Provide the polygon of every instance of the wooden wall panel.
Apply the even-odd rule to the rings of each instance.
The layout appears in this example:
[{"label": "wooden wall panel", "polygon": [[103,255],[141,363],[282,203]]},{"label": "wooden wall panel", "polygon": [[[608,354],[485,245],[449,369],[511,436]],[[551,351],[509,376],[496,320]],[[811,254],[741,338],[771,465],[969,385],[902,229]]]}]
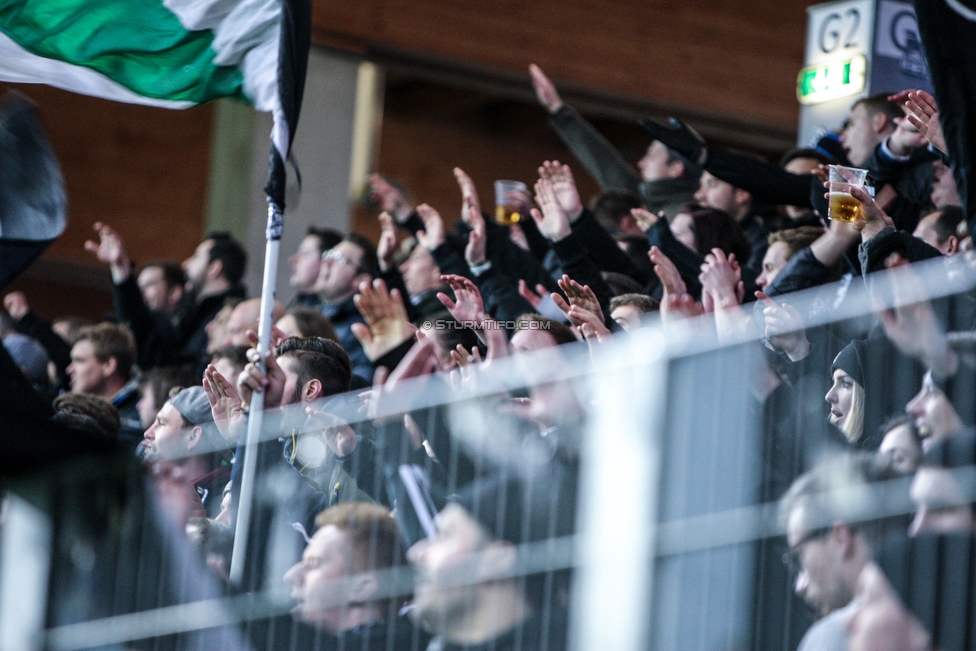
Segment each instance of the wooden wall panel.
[{"label": "wooden wall panel", "polygon": [[567,85],[648,102],[679,113],[750,124],[760,129],[795,130],[798,110],[794,92],[796,75],[802,65],[807,1],[717,0],[690,3],[673,0],[513,0],[361,0],[357,2],[315,2],[314,7],[314,36],[318,42],[365,52],[408,54],[496,70],[501,74],[524,75],[529,62],[539,63],[553,78]]},{"label": "wooden wall panel", "polygon": [[69,278],[53,279],[46,277],[39,277],[34,273],[27,273],[15,280],[4,292],[21,291],[27,296],[32,310],[42,318],[50,321],[57,317],[73,315],[85,317],[95,322],[100,321],[113,310],[110,284],[107,278],[99,285],[91,283],[82,286],[71,282]]},{"label": "wooden wall panel", "polygon": [[[446,222],[453,223],[460,218],[461,197],[452,169],[458,165],[471,176],[477,186],[483,209],[492,213],[494,205],[493,181],[497,179],[521,180],[531,187],[538,175],[537,168],[545,159],[556,159],[572,164],[584,202],[600,191],[598,185],[579,165],[548,125],[546,113],[538,106],[511,101],[492,101],[478,93],[442,87],[424,82],[408,82],[387,87],[378,166],[378,171],[401,182],[413,191],[415,201],[428,203],[441,213]],[[599,125],[620,144],[637,156],[646,148],[646,138],[634,127],[614,130],[614,125]],[[360,206],[354,213],[353,229],[377,241],[379,233],[375,210],[367,210]],[[633,139],[639,143],[637,147],[626,147]]]},{"label": "wooden wall panel", "polygon": [[[119,230],[133,259],[142,262],[157,259],[185,259],[197,245],[204,229],[211,135],[212,107],[203,105],[182,112],[106,101],[39,85],[0,85],[0,90],[15,88],[35,101],[62,166],[68,194],[69,222],[67,230],[26,274],[33,287],[57,294],[94,292],[100,296],[89,303],[73,300],[71,309],[84,310],[87,317],[98,318],[106,310],[105,288],[93,270],[108,271],[83,249],[84,241],[93,236],[92,223],[102,220]],[[45,297],[40,301],[53,304]]]}]

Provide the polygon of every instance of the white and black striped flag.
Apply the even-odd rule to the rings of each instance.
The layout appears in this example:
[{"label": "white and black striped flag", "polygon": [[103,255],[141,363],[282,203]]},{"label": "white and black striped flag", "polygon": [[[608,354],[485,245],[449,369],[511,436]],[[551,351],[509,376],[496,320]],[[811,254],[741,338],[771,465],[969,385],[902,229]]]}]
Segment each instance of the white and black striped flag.
[{"label": "white and black striped flag", "polygon": [[[266,190],[278,216],[275,228],[268,234],[281,236],[280,216],[284,209],[284,170],[297,124],[305,80],[310,42],[311,0],[96,0],[60,0],[54,3],[23,0],[4,0],[0,2],[0,80],[21,83],[39,83],[105,99],[170,108],[185,108],[225,96],[250,102],[257,110],[271,112],[274,117],[270,178]],[[19,165],[8,158],[3,165]]]}]

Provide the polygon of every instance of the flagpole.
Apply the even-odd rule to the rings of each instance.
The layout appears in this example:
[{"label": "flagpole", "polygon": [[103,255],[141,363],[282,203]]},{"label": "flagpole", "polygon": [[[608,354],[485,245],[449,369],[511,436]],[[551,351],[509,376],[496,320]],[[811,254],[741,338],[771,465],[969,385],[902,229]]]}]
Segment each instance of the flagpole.
[{"label": "flagpole", "polygon": [[[268,183],[264,188],[268,203],[268,220],[266,230],[266,248],[258,336],[259,369],[266,373],[266,360],[270,350],[273,306],[275,302],[280,243],[283,227],[283,215],[285,208],[286,168],[300,112],[306,77],[311,37],[311,0],[280,0],[281,13],[277,84],[277,106],[272,109],[273,119]],[[243,582],[254,503],[258,445],[260,441],[263,422],[264,393],[254,391],[251,397],[238,504],[229,579],[239,587]]]},{"label": "flagpole", "polygon": [[[254,482],[257,460],[257,447],[260,440],[263,423],[264,393],[255,391],[251,396],[245,446],[236,524],[229,576],[232,583],[239,586],[243,579],[244,565],[248,544],[248,536],[254,499]],[[276,296],[277,271],[279,258],[280,241],[283,225],[281,210],[269,196],[268,202],[269,214],[266,235],[266,245],[258,337],[259,366],[262,373],[266,373],[266,360],[270,350],[270,338],[272,325],[272,314]]]}]

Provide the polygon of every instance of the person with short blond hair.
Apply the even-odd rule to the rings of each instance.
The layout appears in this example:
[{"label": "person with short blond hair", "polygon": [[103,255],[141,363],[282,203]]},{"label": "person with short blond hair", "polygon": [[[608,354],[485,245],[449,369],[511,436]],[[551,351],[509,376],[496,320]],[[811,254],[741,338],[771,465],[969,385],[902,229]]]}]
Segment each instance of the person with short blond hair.
[{"label": "person with short blond hair", "polygon": [[[378,505],[362,502],[349,502],[324,510],[316,518],[317,529],[305,549],[301,560],[286,572],[284,579],[291,587],[291,594],[298,604],[292,612],[294,617],[318,630],[317,638],[326,633],[336,636],[340,648],[369,650],[424,648],[428,638],[418,633],[406,618],[397,616],[399,600],[379,596],[383,587],[383,577],[377,573],[395,567],[399,561],[399,531],[390,510]],[[419,646],[413,647],[410,643],[419,635]]]}]

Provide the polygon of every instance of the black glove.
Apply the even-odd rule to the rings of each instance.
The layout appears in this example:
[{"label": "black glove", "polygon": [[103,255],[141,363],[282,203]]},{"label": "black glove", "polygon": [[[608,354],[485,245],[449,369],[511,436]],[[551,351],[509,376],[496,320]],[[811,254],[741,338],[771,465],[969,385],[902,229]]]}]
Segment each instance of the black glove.
[{"label": "black glove", "polygon": [[649,119],[640,119],[639,124],[648,136],[653,140],[658,140],[683,159],[685,163],[696,169],[700,169],[703,154],[706,150],[706,143],[700,135],[677,118],[671,117],[667,126]]}]

